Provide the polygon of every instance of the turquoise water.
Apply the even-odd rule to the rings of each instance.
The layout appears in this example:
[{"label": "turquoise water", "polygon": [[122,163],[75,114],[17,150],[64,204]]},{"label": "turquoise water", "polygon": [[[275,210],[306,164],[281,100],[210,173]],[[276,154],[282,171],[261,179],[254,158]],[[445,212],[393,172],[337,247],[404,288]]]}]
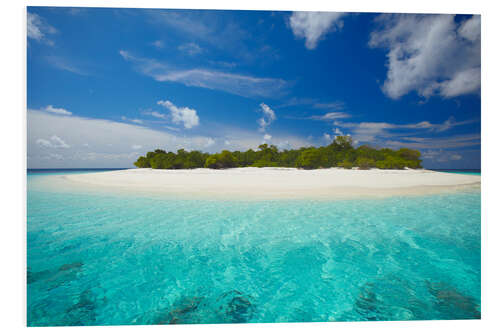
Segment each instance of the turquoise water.
[{"label": "turquoise water", "polygon": [[28,326],[276,322],[450,319],[480,318],[480,192],[412,197],[397,197],[373,200],[305,201],[268,201],[176,200],[153,197],[59,190],[43,185],[57,174],[28,173],[27,272],[27,314]]},{"label": "turquoise water", "polygon": [[435,171],[448,173],[452,173],[468,175],[481,175],[481,170],[433,170]]}]

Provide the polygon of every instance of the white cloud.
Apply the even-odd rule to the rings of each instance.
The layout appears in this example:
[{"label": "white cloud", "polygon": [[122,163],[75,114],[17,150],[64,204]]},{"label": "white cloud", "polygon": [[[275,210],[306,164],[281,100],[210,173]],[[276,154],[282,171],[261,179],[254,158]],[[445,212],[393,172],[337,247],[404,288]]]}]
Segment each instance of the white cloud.
[{"label": "white cloud", "polygon": [[305,44],[306,48],[311,50],[316,48],[318,43],[326,33],[342,29],[343,25],[343,21],[341,19],[346,13],[326,12],[294,12],[289,19],[289,23],[295,36],[299,38],[303,38],[306,40]]},{"label": "white cloud", "polygon": [[168,101],[161,101],[161,100],[156,103],[163,106],[169,110],[172,118],[172,121],[176,124],[182,123],[185,129],[189,129],[195,127],[199,125],[199,118],[196,110],[186,107],[179,107],[175,106],[172,102]]},{"label": "white cloud", "polygon": [[276,118],[275,112],[267,105],[261,102],[260,107],[263,114],[263,116],[262,117],[258,119],[259,129],[262,132],[266,130],[266,129]]},{"label": "white cloud", "polygon": [[323,136],[324,140],[328,142],[331,142],[332,140],[332,138],[330,134],[326,133],[324,133]]},{"label": "white cloud", "polygon": [[462,155],[459,154],[455,152],[450,151],[446,151],[442,149],[434,150],[430,149],[432,150],[427,150],[422,153],[422,158],[425,160],[431,160],[435,162],[443,163],[451,161],[457,161],[462,159]]},{"label": "white cloud", "polygon": [[169,130],[171,130],[176,132],[180,131],[180,129],[175,127],[165,125],[164,127]]},{"label": "white cloud", "polygon": [[[140,154],[132,148],[139,145],[145,151],[150,151],[158,148],[173,151],[182,148],[192,150],[196,149],[206,151],[207,143],[211,151],[215,151],[220,148],[214,145],[215,139],[197,135],[191,136],[181,136],[166,132],[151,129],[133,124],[99,119],[92,119],[75,116],[71,117],[65,117],[60,115],[32,110],[27,113],[28,133],[27,150],[29,158],[29,168],[74,167],[133,167],[133,163]],[[65,148],[56,151],[63,156],[62,160],[49,160],[42,158],[48,154],[48,148]]]},{"label": "white cloud", "polygon": [[121,50],[119,53],[124,59],[133,63],[137,71],[160,82],[175,82],[190,86],[222,91],[233,94],[246,97],[254,97],[258,96],[265,97],[274,97],[282,95],[289,85],[285,80],[270,78],[263,78],[224,72],[223,71],[199,68],[187,69],[178,69],[177,67],[151,59],[143,58],[132,56],[129,52]]},{"label": "white cloud", "polygon": [[350,117],[350,115],[344,112],[330,112],[320,116],[311,116],[310,119],[328,121],[338,119],[346,118]]},{"label": "white cloud", "polygon": [[72,115],[72,112],[70,112],[67,110],[63,108],[58,108],[51,106],[53,105],[49,105],[44,108],[43,107],[43,112],[44,111],[57,114],[64,115]]},{"label": "white cloud", "polygon": [[178,45],[178,50],[179,50],[186,53],[191,56],[193,56],[202,53],[203,50],[202,49],[199,45],[193,42],[189,42],[191,43],[186,43],[179,46]]},{"label": "white cloud", "polygon": [[51,55],[52,56],[46,56],[45,58],[49,64],[50,64],[56,68],[62,70],[70,72],[76,74],[80,75],[85,76],[89,75],[89,73],[73,63],[73,61],[69,61],[63,57]]},{"label": "white cloud", "polygon": [[128,118],[124,116],[123,117],[122,115],[121,120],[126,121],[132,122],[138,124],[142,124],[144,123],[143,120],[139,119],[134,119]]},{"label": "white cloud", "polygon": [[[379,138],[387,138],[394,137],[395,135],[394,131],[404,131],[413,130],[428,132],[444,132],[458,126],[462,126],[476,122],[479,120],[474,119],[457,122],[452,116],[442,123],[433,124],[428,121],[423,121],[418,123],[400,124],[396,124],[384,122],[369,122],[351,123],[338,121],[334,121],[334,125],[352,130],[354,138],[362,142],[372,142]],[[335,131],[342,133],[338,127]],[[393,131],[390,134],[389,131]]]},{"label": "white cloud", "polygon": [[322,109],[326,109],[341,110],[345,108],[345,103],[340,101],[335,101],[337,102],[323,103],[317,103],[313,104],[314,109],[315,108]]},{"label": "white cloud", "polygon": [[34,13],[27,12],[27,37],[35,40],[39,42],[45,42],[50,45],[54,44],[52,41],[46,38],[46,34],[53,34],[57,32],[57,30],[51,26],[46,23],[40,16]]},{"label": "white cloud", "polygon": [[264,140],[267,141],[271,140],[272,138],[272,136],[268,134],[265,134],[263,137]]},{"label": "white cloud", "polygon": [[153,42],[150,44],[156,47],[156,48],[161,49],[165,47],[165,45],[163,41],[161,40],[157,40]]},{"label": "white cloud", "polygon": [[163,119],[167,120],[168,118],[169,117],[165,114],[155,111],[152,111],[150,112],[145,112],[142,114],[150,115],[156,118]]},{"label": "white cloud", "polygon": [[42,147],[49,148],[70,148],[70,146],[63,140],[59,137],[55,135],[52,135],[50,139],[50,140],[43,139],[41,138],[36,140],[36,144]]},{"label": "white cloud", "polygon": [[[214,153],[228,148],[225,141],[230,142],[231,150],[245,151],[249,149],[256,149],[262,143],[263,133],[215,123],[207,125],[208,132],[203,135],[188,135],[175,132],[156,130],[130,123],[100,119],[93,119],[76,116],[69,117],[35,110],[31,110],[27,114],[27,150],[29,168],[72,168],[133,167],[133,163],[140,155],[158,148],[170,151],[176,151],[183,148],[189,151],[198,150]],[[279,142],[278,147],[287,149],[311,146],[315,142],[302,137],[283,134],[272,136],[273,142]],[[48,153],[56,153],[61,155],[62,159],[48,158]],[[50,147],[68,145],[67,149],[56,149]],[[59,139],[63,138],[63,144],[54,138],[54,132]],[[139,150],[134,150],[133,145],[142,146]]]},{"label": "white cloud", "polygon": [[387,77],[382,88],[385,94],[391,98],[396,99],[413,91],[425,98],[435,95],[439,95],[445,98],[449,98],[465,94],[480,93],[480,69],[481,65],[480,48],[480,17],[476,15],[457,23],[454,15],[426,15],[382,14],[376,20],[380,27],[372,32],[369,43],[370,47],[379,47],[387,49],[388,66]]},{"label": "white cloud", "polygon": [[142,148],[142,145],[135,144],[130,147],[134,150],[138,150]]},{"label": "white cloud", "polygon": [[204,147],[209,147],[214,145],[215,144],[215,140],[209,137],[209,138],[206,139],[206,143],[205,143]]}]

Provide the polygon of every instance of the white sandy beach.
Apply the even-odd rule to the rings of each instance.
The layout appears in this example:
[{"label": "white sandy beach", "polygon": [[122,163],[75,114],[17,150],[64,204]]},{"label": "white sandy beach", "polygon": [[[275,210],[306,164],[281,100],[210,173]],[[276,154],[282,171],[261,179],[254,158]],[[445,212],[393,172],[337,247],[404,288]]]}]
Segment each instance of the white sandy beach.
[{"label": "white sandy beach", "polygon": [[426,170],[349,170],[337,168],[312,170],[301,170],[290,168],[236,168],[223,170],[202,169],[182,170],[133,169],[95,173],[68,175],[63,177],[72,183],[102,189],[110,189],[123,191],[164,193],[179,196],[213,198],[217,197],[232,198],[336,198],[365,196],[372,197],[383,197],[397,195],[421,195],[480,188],[480,176],[438,172]]}]

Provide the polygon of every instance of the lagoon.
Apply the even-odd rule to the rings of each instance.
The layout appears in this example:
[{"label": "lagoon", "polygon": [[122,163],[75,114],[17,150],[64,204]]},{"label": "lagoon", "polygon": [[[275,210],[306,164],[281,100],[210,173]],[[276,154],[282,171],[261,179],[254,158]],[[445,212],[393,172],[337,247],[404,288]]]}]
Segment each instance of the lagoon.
[{"label": "lagoon", "polygon": [[457,319],[480,319],[481,236],[480,191],[476,188],[439,194],[412,196],[399,195],[381,198],[319,200],[309,199],[257,200],[196,198],[192,199],[114,191],[90,191],[66,186],[59,188],[55,177],[91,171],[28,172],[27,223],[28,278],[27,293],[28,326],[166,324],[205,323]]}]

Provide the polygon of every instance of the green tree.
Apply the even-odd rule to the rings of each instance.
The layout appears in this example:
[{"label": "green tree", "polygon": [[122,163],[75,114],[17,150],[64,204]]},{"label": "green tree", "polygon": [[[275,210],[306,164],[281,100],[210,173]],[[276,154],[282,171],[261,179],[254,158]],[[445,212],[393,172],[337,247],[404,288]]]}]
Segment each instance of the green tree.
[{"label": "green tree", "polygon": [[308,169],[315,169],[320,167],[321,163],[321,155],[319,150],[315,148],[310,148],[308,149],[303,151],[299,156],[296,163],[296,166],[301,168]]},{"label": "green tree", "polygon": [[136,162],[134,164],[136,167],[141,168],[149,168],[151,167],[149,161],[146,157],[142,156],[140,156]]},{"label": "green tree", "polygon": [[365,170],[376,167],[376,163],[374,159],[363,157],[358,157],[355,162],[354,165],[358,167],[363,170]]}]

